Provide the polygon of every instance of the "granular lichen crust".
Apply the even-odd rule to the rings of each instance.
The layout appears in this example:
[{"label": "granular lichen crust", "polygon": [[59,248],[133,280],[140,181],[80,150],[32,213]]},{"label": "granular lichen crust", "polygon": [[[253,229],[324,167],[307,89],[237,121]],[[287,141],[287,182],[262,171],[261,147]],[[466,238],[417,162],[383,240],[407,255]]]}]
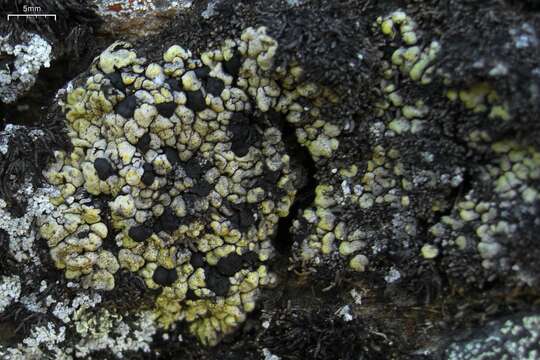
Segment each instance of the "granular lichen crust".
[{"label": "granular lichen crust", "polygon": [[[320,266],[324,264],[334,271],[346,268],[360,273],[368,270],[371,262],[394,246],[412,249],[420,232],[420,219],[433,217],[435,212],[445,205],[446,198],[463,180],[463,169],[455,155],[463,150],[446,139],[434,141],[427,139],[442,135],[428,125],[435,117],[434,112],[427,103],[427,97],[416,88],[427,87],[432,83],[436,74],[435,62],[442,46],[439,41],[429,39],[412,18],[400,9],[387,15],[377,17],[372,26],[374,36],[380,36],[389,48],[380,63],[379,77],[374,87],[379,97],[371,106],[371,114],[358,121],[350,121],[345,132],[359,134],[365,141],[357,143],[361,150],[354,149],[355,143],[345,143],[332,158],[331,167],[326,168],[315,190],[315,197],[312,206],[306,208],[293,224],[293,232],[297,234],[298,241],[294,245],[296,264]],[[415,89],[408,94],[409,88]]]},{"label": "granular lichen crust", "polygon": [[[540,153],[532,147],[527,147],[513,141],[499,141],[490,145],[492,159],[487,164],[477,169],[478,177],[470,191],[458,198],[448,215],[442,216],[440,220],[430,228],[433,243],[442,250],[443,262],[448,268],[448,273],[456,277],[463,277],[468,282],[483,283],[478,279],[485,278],[491,281],[497,276],[532,285],[538,284],[538,269],[537,250],[525,244],[532,242],[532,235],[528,231],[537,216],[537,207],[533,205],[539,201],[538,182],[540,175]],[[483,272],[485,277],[479,277]]]},{"label": "granular lichen crust", "polygon": [[276,280],[264,263],[274,254],[271,240],[280,217],[287,216],[296,193],[296,175],[290,166],[280,127],[281,116],[297,127],[297,136],[315,157],[328,157],[339,144],[332,138],[340,131],[319,118],[316,104],[330,96],[314,84],[300,82],[301,67],[274,68],[273,61],[278,45],[263,29],[247,28],[238,40],[227,40],[221,46],[195,57],[189,50],[174,44],[163,53],[163,61],[149,63],[127,42],[116,42],[95,59],[89,72],[71,83],[62,104],[73,150],[55,152],[56,160],[44,173],[46,180],[60,191],[60,195],[50,199],[55,206],[54,214],[40,219],[40,233],[47,241],[55,267],[64,270],[66,279],[76,279],[85,288],[113,291],[120,268],[141,276],[148,288],[160,290],[155,302],[155,318],[166,329],[179,320],[188,320],[192,332],[204,343],[215,344],[221,334],[230,333],[254,308],[259,287],[271,285]]},{"label": "granular lichen crust", "polygon": [[[331,168],[318,161],[320,178],[312,205],[304,209],[293,223],[292,231],[296,234],[297,241],[294,245],[294,262],[300,267],[319,274],[337,272],[348,269],[358,272],[372,271],[384,276],[399,262],[408,267],[415,263],[432,264],[438,262],[445,273],[454,283],[481,286],[501,278],[511,284],[538,284],[538,257],[532,234],[537,225],[538,183],[538,149],[526,142],[514,140],[497,128],[516,126],[519,116],[509,106],[507,97],[502,97],[491,83],[477,80],[467,86],[457,85],[451,73],[438,64],[445,45],[440,39],[429,37],[408,14],[401,10],[377,17],[372,26],[373,33],[387,46],[381,62],[376,89],[380,98],[372,104],[371,115],[349,126],[365,141],[357,142],[362,150],[357,153],[353,146],[338,138],[342,145],[332,157]],[[389,253],[417,254],[408,258],[389,261]],[[443,111],[437,101],[445,102]],[[470,118],[478,119],[473,127]],[[474,167],[466,161],[478,162]]]},{"label": "granular lichen crust", "polygon": [[504,320],[494,321],[488,324],[483,328],[479,329],[473,338],[465,341],[451,343],[447,348],[444,355],[446,359],[453,360],[484,359],[488,360],[493,359],[536,359],[540,354],[540,319],[538,315],[532,314],[518,315]]}]

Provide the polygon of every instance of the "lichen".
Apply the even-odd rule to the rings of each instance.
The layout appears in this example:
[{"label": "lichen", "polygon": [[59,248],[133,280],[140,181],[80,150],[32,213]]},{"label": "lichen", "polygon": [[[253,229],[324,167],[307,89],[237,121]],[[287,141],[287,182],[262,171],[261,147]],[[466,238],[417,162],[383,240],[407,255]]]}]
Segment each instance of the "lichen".
[{"label": "lichen", "polygon": [[43,174],[61,195],[51,198],[56,211],[39,219],[40,233],[47,241],[55,267],[64,270],[65,278],[79,281],[82,287],[109,291],[114,289],[119,270],[124,269],[141,277],[149,289],[159,289],[154,311],[156,321],[167,330],[181,319],[189,322],[191,331],[205,344],[215,344],[221,336],[234,330],[254,308],[259,288],[275,283],[275,277],[265,264],[273,255],[271,240],[280,217],[287,216],[296,193],[296,177],[283,141],[279,118],[283,117],[297,128],[297,136],[315,158],[329,156],[337,147],[338,128],[322,120],[317,105],[332,98],[322,87],[300,81],[302,69],[296,65],[289,68],[275,67],[273,61],[278,45],[263,29],[247,28],[239,39],[226,41],[219,47],[201,54],[200,59],[177,44],[163,52],[163,62],[149,63],[127,42],[116,42],[95,59],[88,74],[75,81],[61,102],[73,148],[71,152],[56,151],[56,160]]},{"label": "lichen", "polygon": [[[362,272],[369,268],[370,259],[381,251],[387,241],[380,238],[385,236],[369,221],[370,213],[382,210],[390,219],[388,229],[392,228],[392,234],[387,234],[411,243],[417,234],[417,221],[413,215],[414,207],[412,201],[419,190],[433,192],[442,187],[458,187],[462,180],[462,168],[450,165],[444,172],[430,168],[436,154],[426,151],[422,153],[423,166],[409,164],[404,158],[402,146],[396,139],[421,136],[426,129],[431,110],[422,97],[411,103],[409,97],[401,93],[399,79],[404,82],[412,80],[420,86],[428,86],[437,72],[434,64],[442,45],[435,39],[422,50],[419,42],[425,40],[415,21],[402,11],[396,11],[387,16],[377,18],[374,27],[374,33],[382,33],[383,37],[402,45],[391,53],[390,61],[382,60],[379,86],[381,97],[373,106],[374,119],[368,124],[369,152],[362,156],[367,159],[358,164],[350,160],[338,162],[342,167],[332,169],[330,174],[316,188],[313,206],[303,210],[302,216],[293,223],[293,231],[298,234],[304,234],[301,241],[295,245],[297,258],[304,263],[319,264],[341,263],[353,271]],[[340,215],[345,210],[359,215],[353,222],[347,223]],[[438,200],[434,198],[430,199],[434,203],[434,210]],[[345,157],[357,157],[346,153]],[[361,220],[365,215],[366,221]]]},{"label": "lichen", "polygon": [[51,45],[40,35],[32,33],[27,33],[22,36],[23,42],[19,44],[12,44],[11,34],[0,34],[0,54],[9,61],[0,61],[0,100],[5,103],[12,103],[20,96],[29,90],[34,84],[40,69],[49,67],[52,59],[51,51],[52,51]]},{"label": "lichen", "polygon": [[33,225],[37,218],[45,215],[53,211],[53,207],[49,202],[49,197],[57,192],[51,187],[47,186],[35,189],[29,179],[14,196],[28,198],[29,200],[25,214],[19,217],[15,216],[8,211],[6,201],[0,198],[0,229],[6,232],[9,237],[9,249],[12,256],[18,261],[23,261],[30,260],[35,264],[39,264],[39,259],[36,254],[35,247],[36,232]]},{"label": "lichen", "polygon": [[[373,105],[373,118],[364,126],[367,130],[365,155],[338,154],[338,166],[325,175],[316,187],[314,201],[293,224],[293,231],[299,237],[295,247],[296,263],[302,267],[326,265],[335,268],[345,267],[358,272],[365,272],[376,257],[392,246],[390,242],[399,242],[403,247],[414,251],[424,260],[442,259],[451,274],[473,281],[481,268],[484,272],[483,279],[493,280],[495,275],[508,276],[531,285],[535,282],[534,266],[520,259],[525,255],[515,240],[537,213],[539,161],[536,148],[508,140],[493,141],[482,127],[468,129],[464,141],[468,148],[484,155],[488,165],[478,166],[474,173],[473,189],[449,203],[450,194],[464,185],[464,167],[454,155],[447,156],[449,145],[429,146],[428,138],[434,136],[444,137],[433,124],[440,121],[443,128],[445,120],[432,108],[424,91],[432,85],[439,89],[441,98],[447,98],[449,108],[456,108],[479,117],[486,124],[510,123],[513,119],[506,102],[488,82],[480,82],[458,90],[452,86],[452,77],[436,65],[444,45],[438,40],[426,39],[415,21],[401,10],[377,18],[373,26],[374,33],[388,43],[387,57],[381,63],[378,93],[380,97]],[[432,239],[419,241],[420,223],[441,217],[430,226]],[[410,143],[420,147],[410,152],[405,144]],[[454,144],[454,152],[462,145]],[[344,212],[351,221],[343,218]]]},{"label": "lichen", "polygon": [[4,311],[11,303],[18,300],[21,292],[21,285],[19,276],[15,275],[11,276],[2,276],[0,283],[0,313]]},{"label": "lichen", "polygon": [[483,328],[479,334],[475,334],[472,339],[460,342],[453,342],[447,348],[445,354],[445,358],[452,360],[462,360],[483,358],[484,359],[502,359],[506,358],[525,359],[537,359],[540,351],[539,345],[540,335],[540,319],[538,315],[528,314],[523,316],[515,316],[502,321],[496,321],[489,323]]},{"label": "lichen", "polygon": [[[442,256],[457,257],[479,257],[479,268],[489,274],[487,278],[493,278],[494,274],[514,278],[519,281],[533,285],[536,281],[533,271],[524,254],[516,256],[514,251],[520,251],[520,246],[516,246],[527,217],[536,215],[535,203],[540,199],[537,182],[540,177],[540,153],[532,147],[525,147],[513,141],[500,141],[490,145],[493,156],[492,161],[478,169],[480,181],[468,192],[458,199],[449,214],[442,217],[441,221],[432,226],[430,230],[435,245],[425,245],[442,249]],[[465,278],[472,282],[475,278],[473,269],[461,269]],[[453,272],[461,268],[458,264]],[[490,190],[481,190],[482,187]]]}]

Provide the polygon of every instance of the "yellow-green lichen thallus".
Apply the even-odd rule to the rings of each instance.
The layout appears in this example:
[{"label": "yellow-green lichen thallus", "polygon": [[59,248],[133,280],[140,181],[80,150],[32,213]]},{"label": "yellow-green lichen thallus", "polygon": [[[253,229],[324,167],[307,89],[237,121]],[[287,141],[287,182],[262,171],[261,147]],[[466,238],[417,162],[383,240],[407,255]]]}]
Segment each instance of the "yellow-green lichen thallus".
[{"label": "yellow-green lichen thallus", "polygon": [[167,329],[181,319],[189,322],[191,331],[205,344],[215,344],[221,336],[234,330],[254,308],[259,289],[276,281],[264,263],[274,254],[271,242],[279,217],[287,216],[296,193],[295,179],[278,124],[267,113],[279,114],[296,127],[298,140],[307,147],[315,158],[330,156],[338,146],[339,128],[321,119],[318,104],[336,99],[328,91],[314,84],[301,82],[302,70],[297,64],[288,68],[274,67],[273,60],[279,44],[262,29],[247,28],[239,39],[229,40],[197,57],[179,45],[173,45],[165,51],[161,63],[150,63],[125,42],[116,42],[95,59],[87,76],[73,82],[62,103],[73,152],[56,152],[56,160],[43,175],[61,194],[51,200],[56,207],[54,214],[40,220],[41,235],[47,240],[56,267],[64,270],[67,279],[78,279],[84,288],[112,290],[121,268],[142,277],[150,289],[162,289],[155,302],[155,319]]}]

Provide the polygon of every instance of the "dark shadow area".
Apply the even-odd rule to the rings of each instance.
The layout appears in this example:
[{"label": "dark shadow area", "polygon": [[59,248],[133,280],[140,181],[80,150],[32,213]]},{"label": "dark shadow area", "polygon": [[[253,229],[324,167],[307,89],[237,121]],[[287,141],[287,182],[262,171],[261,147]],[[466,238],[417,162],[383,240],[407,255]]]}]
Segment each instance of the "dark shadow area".
[{"label": "dark shadow area", "polygon": [[540,11],[540,1],[538,0],[508,0],[507,2],[509,5],[517,7],[525,11],[530,11],[535,12]]},{"label": "dark shadow area", "polygon": [[35,126],[46,125],[46,111],[53,100],[56,92],[83,70],[88,67],[90,63],[89,59],[86,61],[75,65],[71,62],[70,58],[66,56],[52,62],[51,66],[41,70],[35,84],[29,92],[20,98],[14,103],[8,104],[0,103],[0,114],[4,114],[5,122],[0,125],[2,129],[8,124],[12,124],[30,126]]},{"label": "dark shadow area", "polygon": [[282,126],[283,137],[291,159],[291,167],[298,170],[300,174],[299,179],[299,189],[297,193],[296,198],[289,211],[289,216],[278,219],[279,221],[276,235],[273,240],[273,245],[280,254],[288,254],[293,244],[294,239],[290,232],[293,221],[298,217],[299,212],[312,204],[315,198],[315,190],[317,183],[315,176],[317,170],[314,162],[307,148],[298,144],[293,126],[283,121]]}]

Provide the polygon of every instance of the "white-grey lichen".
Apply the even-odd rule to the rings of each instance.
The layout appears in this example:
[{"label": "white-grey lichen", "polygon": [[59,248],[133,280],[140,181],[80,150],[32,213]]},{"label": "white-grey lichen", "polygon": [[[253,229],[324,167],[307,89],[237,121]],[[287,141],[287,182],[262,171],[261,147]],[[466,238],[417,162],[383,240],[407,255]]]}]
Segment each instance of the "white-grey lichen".
[{"label": "white-grey lichen", "polygon": [[353,316],[352,310],[350,305],[344,305],[337,310],[336,315],[346,322],[352,321],[354,318],[354,314]]},{"label": "white-grey lichen", "polygon": [[45,326],[37,326],[31,330],[31,334],[21,342],[18,347],[3,348],[0,344],[0,357],[4,360],[17,360],[40,359],[50,358],[66,360],[73,358],[59,346],[65,341],[65,332],[66,328],[62,326],[59,327],[50,322]]},{"label": "white-grey lichen", "polygon": [[10,305],[14,302],[18,300],[21,292],[21,285],[19,276],[15,275],[11,276],[2,276],[0,279],[0,314]]},{"label": "white-grey lichen", "polygon": [[52,59],[52,47],[44,38],[37,34],[26,33],[22,35],[23,42],[19,44],[13,45],[10,40],[11,35],[9,34],[2,36],[0,33],[0,54],[13,59],[12,61],[0,66],[0,100],[5,103],[12,103],[21,95],[30,89],[34,84],[40,69],[49,67]]},{"label": "white-grey lichen", "polygon": [[495,359],[537,359],[540,355],[540,317],[536,315],[529,315],[521,318],[513,319],[509,319],[503,322],[495,322],[487,326],[490,331],[484,331],[485,334],[468,341],[460,343],[454,343],[449,346],[445,358],[452,360]]},{"label": "white-grey lichen", "polygon": [[393,283],[397,281],[401,278],[401,273],[394,267],[390,269],[387,274],[384,278],[387,283]]},{"label": "white-grey lichen", "polygon": [[50,295],[43,299],[38,300],[41,293],[46,292],[48,287],[46,282],[42,281],[39,291],[19,299],[21,287],[18,276],[4,277],[0,281],[0,310],[18,300],[25,306],[28,311],[44,313],[49,311],[64,323],[74,329],[77,334],[71,337],[74,344],[66,342],[66,326],[57,326],[52,322],[33,328],[29,336],[16,346],[12,347],[4,347],[0,345],[0,358],[8,360],[20,360],[48,358],[48,354],[53,354],[52,358],[59,359],[87,358],[93,351],[108,350],[118,358],[122,358],[127,351],[137,351],[148,352],[154,335],[157,329],[155,322],[155,316],[150,312],[142,312],[133,316],[133,320],[124,320],[121,315],[111,313],[105,310],[96,312],[95,307],[103,300],[99,294],[92,292],[85,292],[78,294],[75,298],[57,301]]},{"label": "white-grey lichen", "polygon": [[207,7],[201,14],[203,18],[208,19],[216,15],[217,15],[215,8],[220,2],[220,0],[209,1]]},{"label": "white-grey lichen", "polygon": [[108,349],[118,357],[122,358],[125,351],[136,351],[149,352],[153,336],[157,330],[155,323],[155,316],[150,312],[144,312],[137,315],[137,319],[129,324],[123,321],[121,316],[116,314],[112,314],[105,310],[96,315],[92,315],[88,317],[81,316],[81,321],[77,323],[76,330],[81,336],[81,340],[76,346],[76,353],[77,357],[83,358],[92,352],[102,350]]},{"label": "white-grey lichen", "polygon": [[44,135],[43,131],[39,129],[28,129],[24,126],[11,124],[7,124],[2,132],[0,130],[0,154],[7,154],[10,140],[16,136],[17,131],[23,130],[27,130],[26,132],[34,141],[39,137]]},{"label": "white-grey lichen", "polygon": [[50,186],[44,186],[35,190],[29,179],[21,188],[15,197],[28,199],[28,205],[25,214],[20,217],[15,217],[11,215],[7,209],[7,204],[4,200],[0,198],[0,229],[4,230],[9,236],[9,248],[12,256],[19,262],[29,260],[39,265],[39,259],[36,254],[34,246],[35,236],[35,231],[32,225],[37,216],[43,216],[50,213],[54,207],[49,201],[49,197],[55,195],[55,190]]},{"label": "white-grey lichen", "polygon": [[263,354],[263,360],[281,360],[281,357],[278,356],[274,354],[272,354],[270,350],[266,348],[265,348],[262,350]]},{"label": "white-grey lichen", "polygon": [[71,301],[61,301],[57,302],[52,312],[56,317],[65,323],[71,322],[71,318],[75,311],[79,311],[91,308],[94,308],[97,304],[101,303],[102,299],[100,295],[96,293],[88,295],[84,293],[79,295]]}]

